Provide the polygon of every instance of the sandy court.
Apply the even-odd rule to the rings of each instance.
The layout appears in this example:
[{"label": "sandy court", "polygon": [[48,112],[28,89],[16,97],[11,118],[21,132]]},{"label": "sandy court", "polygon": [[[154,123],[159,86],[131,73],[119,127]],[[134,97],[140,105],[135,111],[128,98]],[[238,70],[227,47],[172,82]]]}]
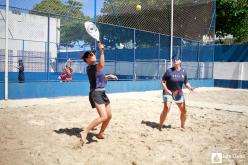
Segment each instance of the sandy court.
[{"label": "sandy court", "polygon": [[[106,139],[102,140],[97,139],[95,135],[100,130],[100,126],[90,132],[87,138],[89,142],[82,147],[78,144],[79,138],[79,131],[97,116],[96,110],[92,110],[88,101],[88,97],[69,97],[46,99],[9,100],[8,103],[1,101],[0,114],[0,165],[27,165],[31,164],[38,165],[83,165],[108,165],[113,164],[124,165],[128,164],[139,165],[147,164],[164,165],[200,165],[211,164],[212,153],[222,153],[222,159],[222,164],[239,165],[248,165],[248,90],[216,88],[197,88],[195,93],[190,94],[186,93],[187,113],[186,130],[181,130],[179,117],[180,115],[177,105],[173,104],[162,131],[158,131],[157,126],[159,121],[159,117],[163,107],[161,91],[139,92],[108,94],[111,101],[113,117],[106,131]],[[167,128],[168,124],[173,127]]]}]

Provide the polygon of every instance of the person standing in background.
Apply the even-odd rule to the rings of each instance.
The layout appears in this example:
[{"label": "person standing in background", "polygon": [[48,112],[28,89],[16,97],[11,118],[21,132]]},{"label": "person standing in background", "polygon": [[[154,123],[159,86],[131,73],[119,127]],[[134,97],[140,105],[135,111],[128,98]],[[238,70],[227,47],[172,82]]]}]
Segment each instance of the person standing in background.
[{"label": "person standing in background", "polygon": [[19,71],[18,78],[19,83],[23,83],[25,79],[24,78],[24,65],[22,60],[20,58],[18,61],[18,66],[16,67]]}]

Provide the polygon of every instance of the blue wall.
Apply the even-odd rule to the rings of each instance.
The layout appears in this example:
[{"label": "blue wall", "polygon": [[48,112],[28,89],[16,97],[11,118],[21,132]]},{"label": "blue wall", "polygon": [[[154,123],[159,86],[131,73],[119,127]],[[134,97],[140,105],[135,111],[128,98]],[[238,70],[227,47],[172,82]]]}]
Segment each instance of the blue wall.
[{"label": "blue wall", "polygon": [[[16,83],[9,83],[9,99],[13,99],[34,98],[50,97],[69,96],[84,96],[88,95],[89,90],[89,86],[88,81],[83,81],[81,82],[72,82],[68,83],[52,82],[38,82]],[[147,81],[109,81],[106,89],[108,93],[121,92],[129,92],[140,91],[157,90],[161,90],[161,85],[159,80],[153,80]],[[214,80],[189,80],[193,87],[214,87]],[[4,99],[4,83],[0,83],[0,99]]]},{"label": "blue wall", "polygon": [[214,86],[218,87],[233,88],[237,88],[248,89],[248,81],[234,80],[229,80],[219,79],[215,79],[214,82]]},{"label": "blue wall", "polygon": [[88,83],[84,82],[63,83],[58,82],[30,82],[26,83],[9,83],[9,98],[12,99],[31,98],[51,97],[66,96],[73,96],[86,95],[88,92]]},{"label": "blue wall", "polygon": [[[50,73],[44,72],[25,72],[25,82],[42,81],[48,81],[46,80],[53,81],[59,81],[58,78],[58,76],[62,73],[60,72],[48,72]],[[79,81],[86,80],[88,79],[86,74],[73,73],[73,81]],[[18,72],[8,72],[9,82],[18,82]],[[0,72],[0,82],[4,82],[4,72]]]},{"label": "blue wall", "polygon": [[[248,62],[248,45],[242,44],[244,45],[216,45],[215,48],[215,52],[214,61],[217,62],[238,62],[236,63],[243,62]],[[214,85],[217,87],[235,88],[239,88],[248,89],[248,81],[234,80],[215,79],[214,81]],[[214,77],[217,78],[219,77]]]},{"label": "blue wall", "polygon": [[216,45],[215,48],[215,56],[214,61],[217,62],[248,62],[248,45]]}]

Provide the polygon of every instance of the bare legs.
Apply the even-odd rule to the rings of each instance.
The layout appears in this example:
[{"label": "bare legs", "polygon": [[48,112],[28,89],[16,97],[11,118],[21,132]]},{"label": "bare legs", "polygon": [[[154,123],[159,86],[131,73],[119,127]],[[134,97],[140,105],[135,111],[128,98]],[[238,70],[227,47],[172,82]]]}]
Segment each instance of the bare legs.
[{"label": "bare legs", "polygon": [[81,137],[81,141],[85,142],[86,141],[86,137],[89,131],[97,126],[102,123],[102,125],[99,134],[98,133],[97,138],[103,139],[104,137],[104,132],[108,125],[108,124],[112,117],[110,104],[107,105],[103,104],[96,104],[96,108],[99,115],[99,117],[93,120],[84,130],[85,131],[80,132]]},{"label": "bare legs", "polygon": [[104,132],[108,125],[110,120],[111,120],[112,117],[111,108],[110,104],[109,104],[105,106],[107,117],[108,118],[104,121],[103,121],[99,134],[98,133],[97,138],[102,139],[104,139]]},{"label": "bare legs", "polygon": [[178,107],[181,112],[180,118],[181,122],[181,128],[185,129],[183,128],[185,128],[186,114],[187,113],[186,109],[185,102],[183,103],[177,104]]},{"label": "bare legs", "polygon": [[163,124],[166,118],[171,106],[171,102],[165,102],[164,105],[163,110],[160,116],[160,121],[159,128],[158,128],[161,132],[161,130],[163,126]]},{"label": "bare legs", "polygon": [[[165,102],[164,105],[163,110],[160,116],[160,119],[159,130],[161,130],[163,126],[163,124],[166,118],[171,106],[171,102]],[[181,113],[180,116],[181,124],[181,128],[185,128],[186,114],[187,113],[186,108],[185,102],[183,103],[177,103],[177,105]]]}]

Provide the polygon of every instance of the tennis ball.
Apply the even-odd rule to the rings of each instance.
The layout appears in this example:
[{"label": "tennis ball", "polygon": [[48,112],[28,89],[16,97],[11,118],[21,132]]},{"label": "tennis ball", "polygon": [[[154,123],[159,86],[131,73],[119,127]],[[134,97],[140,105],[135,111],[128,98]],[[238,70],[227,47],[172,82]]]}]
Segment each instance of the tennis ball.
[{"label": "tennis ball", "polygon": [[141,5],[136,5],[136,11],[141,11],[141,7],[142,9]]}]

